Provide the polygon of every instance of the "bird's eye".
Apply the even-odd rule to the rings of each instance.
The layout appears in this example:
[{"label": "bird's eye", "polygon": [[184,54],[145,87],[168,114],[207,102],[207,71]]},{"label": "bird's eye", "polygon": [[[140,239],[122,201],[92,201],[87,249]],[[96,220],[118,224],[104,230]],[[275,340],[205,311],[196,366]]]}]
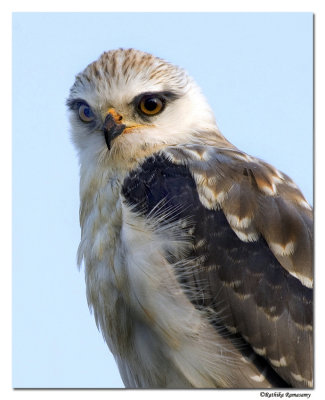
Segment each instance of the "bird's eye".
[{"label": "bird's eye", "polygon": [[79,106],[78,111],[80,119],[84,122],[91,122],[94,120],[95,116],[88,104],[82,103]]},{"label": "bird's eye", "polygon": [[161,98],[156,95],[145,95],[140,99],[139,106],[138,105],[139,109],[143,114],[150,116],[155,115],[162,111],[164,107],[165,104],[164,99]]}]

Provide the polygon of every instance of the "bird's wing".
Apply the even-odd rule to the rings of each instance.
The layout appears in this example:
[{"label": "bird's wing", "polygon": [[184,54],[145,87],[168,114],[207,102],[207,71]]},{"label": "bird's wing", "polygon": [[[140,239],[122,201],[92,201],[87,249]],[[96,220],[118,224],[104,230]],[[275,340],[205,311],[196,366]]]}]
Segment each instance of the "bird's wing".
[{"label": "bird's wing", "polygon": [[[126,199],[137,211],[148,215],[159,209],[160,222],[165,211],[167,221],[188,221],[185,229],[191,238],[191,250],[186,259],[194,260],[191,268],[186,264],[175,271],[183,288],[192,288],[187,291],[195,307],[214,312],[217,317],[210,319],[217,330],[239,345],[243,354],[271,369],[287,383],[295,387],[313,387],[313,309],[312,304],[313,260],[313,233],[312,210],[292,180],[266,163],[234,149],[223,149],[199,145],[188,145],[168,148],[148,159],[137,170],[132,172],[124,183],[123,192]],[[171,263],[179,266],[177,255],[167,254]]]}]

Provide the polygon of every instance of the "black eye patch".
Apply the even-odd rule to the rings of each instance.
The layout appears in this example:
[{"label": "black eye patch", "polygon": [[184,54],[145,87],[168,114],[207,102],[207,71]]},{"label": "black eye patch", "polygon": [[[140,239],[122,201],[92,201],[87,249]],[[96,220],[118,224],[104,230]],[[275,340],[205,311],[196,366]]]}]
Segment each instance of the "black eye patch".
[{"label": "black eye patch", "polygon": [[175,92],[169,91],[161,91],[159,92],[144,92],[138,95],[133,99],[131,103],[139,114],[146,119],[150,118],[152,116],[162,112],[168,104],[180,97],[180,95]]}]

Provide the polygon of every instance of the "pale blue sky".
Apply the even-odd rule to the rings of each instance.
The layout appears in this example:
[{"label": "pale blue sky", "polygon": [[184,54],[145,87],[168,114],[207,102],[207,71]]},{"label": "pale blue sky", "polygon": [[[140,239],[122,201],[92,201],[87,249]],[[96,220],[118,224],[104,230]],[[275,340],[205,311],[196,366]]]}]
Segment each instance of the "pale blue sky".
[{"label": "pale blue sky", "polygon": [[219,127],[225,136],[239,148],[271,163],[292,177],[300,187],[309,202],[313,202],[313,76],[312,53],[313,17],[311,13],[216,14],[194,13],[169,14],[159,13],[106,13],[26,14],[13,14],[13,387],[82,387],[98,388],[123,386],[113,359],[97,329],[86,303],[83,269],[79,272],[76,265],[76,252],[80,235],[78,217],[78,165],[75,151],[69,139],[65,100],[75,75],[104,51],[119,47],[133,47],[147,51],[185,68],[199,84],[214,110]]}]

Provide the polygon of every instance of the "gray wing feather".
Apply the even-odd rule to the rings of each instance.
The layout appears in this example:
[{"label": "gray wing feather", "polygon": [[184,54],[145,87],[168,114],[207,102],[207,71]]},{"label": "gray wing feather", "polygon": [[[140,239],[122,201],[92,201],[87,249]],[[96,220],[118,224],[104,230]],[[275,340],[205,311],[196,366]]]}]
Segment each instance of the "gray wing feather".
[{"label": "gray wing feather", "polygon": [[312,298],[313,264],[313,234],[312,211],[299,190],[289,178],[271,166],[234,149],[220,149],[210,146],[189,145],[168,148],[144,163],[124,184],[124,197],[134,205],[140,207],[139,211],[149,214],[158,205],[163,214],[163,199],[170,210],[174,206],[178,211],[172,218],[191,221],[187,228],[192,236],[192,250],[188,257],[193,263],[183,263],[169,255],[171,262],[180,266],[176,272],[183,287],[187,292],[195,306],[207,311],[212,310],[215,318],[210,320],[222,334],[247,349],[260,363],[263,359],[285,382],[295,387],[313,387],[313,338],[312,334],[313,318]]}]

